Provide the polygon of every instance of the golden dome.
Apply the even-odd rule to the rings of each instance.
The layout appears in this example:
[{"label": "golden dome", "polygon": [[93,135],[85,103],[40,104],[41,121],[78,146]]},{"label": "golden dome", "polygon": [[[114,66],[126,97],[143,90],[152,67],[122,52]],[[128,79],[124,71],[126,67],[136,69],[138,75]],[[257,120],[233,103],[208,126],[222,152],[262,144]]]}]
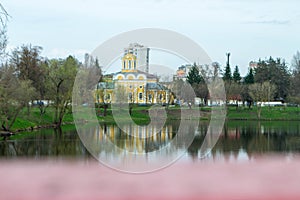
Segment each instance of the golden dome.
[{"label": "golden dome", "polygon": [[126,54],[123,58],[123,60],[136,60],[136,56],[130,53]]}]

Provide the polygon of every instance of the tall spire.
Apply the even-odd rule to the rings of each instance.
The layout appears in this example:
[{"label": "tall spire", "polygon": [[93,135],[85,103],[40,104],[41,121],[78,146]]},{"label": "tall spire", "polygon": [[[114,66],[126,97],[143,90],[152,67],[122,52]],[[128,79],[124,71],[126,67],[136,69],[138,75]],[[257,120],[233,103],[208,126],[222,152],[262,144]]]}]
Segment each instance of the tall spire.
[{"label": "tall spire", "polygon": [[227,59],[227,66],[230,66],[229,61],[230,53],[226,53]]}]

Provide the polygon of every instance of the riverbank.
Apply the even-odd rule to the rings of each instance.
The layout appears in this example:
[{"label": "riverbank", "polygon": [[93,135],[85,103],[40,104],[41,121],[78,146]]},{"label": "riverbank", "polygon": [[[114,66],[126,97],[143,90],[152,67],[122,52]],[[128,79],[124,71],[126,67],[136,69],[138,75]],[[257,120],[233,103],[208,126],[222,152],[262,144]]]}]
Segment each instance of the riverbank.
[{"label": "riverbank", "polygon": [[[242,120],[265,121],[300,121],[300,108],[296,107],[263,107],[262,110],[260,119],[258,119],[257,114],[257,108],[255,107],[249,109],[245,107],[241,107],[237,108],[233,107],[227,107],[227,120]],[[21,112],[11,129],[12,132],[27,131],[42,128],[51,128],[56,126],[53,124],[54,108],[48,108],[45,114],[41,115],[38,108],[31,108],[29,115],[26,109]],[[132,110],[132,114],[131,116],[132,120],[138,124],[146,124],[150,122],[149,112],[150,106],[134,106]],[[96,112],[98,115],[98,119],[100,123],[115,123],[112,113],[111,109],[107,108],[106,116],[104,116],[104,110],[99,108]],[[181,109],[180,107],[169,107],[166,111],[167,116],[167,120],[177,120],[181,119]],[[193,112],[194,111],[200,110],[200,120],[209,120],[211,112],[212,107],[202,107],[200,108],[192,108]],[[67,112],[64,117],[63,124],[73,124],[73,116],[71,112]],[[189,110],[187,107],[182,109]]]},{"label": "riverbank", "polygon": [[[227,111],[226,120],[242,120],[265,121],[300,121],[300,108],[296,107],[262,107],[260,120],[257,115],[257,107],[253,107],[250,109],[247,107],[227,107]],[[144,124],[150,122],[150,118],[148,114],[150,107],[146,106],[141,107],[137,106],[133,108],[131,117],[133,121],[134,121],[138,124]],[[181,118],[181,107],[169,107],[166,112],[168,120],[180,120]],[[191,108],[195,111],[200,110],[200,120],[210,120],[211,114],[211,110],[215,108],[207,107],[203,107],[199,108]],[[110,109],[108,109],[106,115],[107,116],[99,116],[98,118],[100,122],[104,122],[111,123],[115,122]],[[105,111],[100,109],[99,113],[103,113]],[[182,109],[189,110],[189,108],[187,107]]]},{"label": "riverbank", "polygon": [[[28,109],[23,109],[20,113],[12,127],[10,131],[13,132],[28,131],[43,128],[53,128],[57,126],[53,124],[54,114],[54,108],[49,107],[44,114],[41,115],[40,111],[38,108],[34,107],[32,108],[31,108],[29,114],[27,110]],[[64,125],[69,124],[73,124],[73,116],[71,112],[67,112],[64,117],[63,122]]]}]

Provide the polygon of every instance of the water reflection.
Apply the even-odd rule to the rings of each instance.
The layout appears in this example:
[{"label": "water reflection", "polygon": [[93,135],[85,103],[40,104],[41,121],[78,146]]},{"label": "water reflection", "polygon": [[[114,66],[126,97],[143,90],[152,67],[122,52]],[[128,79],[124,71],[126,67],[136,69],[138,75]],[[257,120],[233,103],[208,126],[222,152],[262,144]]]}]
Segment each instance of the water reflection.
[{"label": "water reflection", "polygon": [[0,157],[12,158],[23,157],[34,158],[38,159],[50,156],[51,157],[60,157],[85,158],[91,157],[86,149],[83,145],[78,137],[73,127],[71,130],[51,129],[45,129],[37,131],[29,132],[24,132],[10,138],[5,141],[0,141]]},{"label": "water reflection", "polygon": [[[232,121],[225,123],[223,133],[216,144],[211,153],[211,157],[215,159],[234,160],[249,160],[254,156],[268,154],[299,153],[300,149],[300,127],[299,122],[286,122],[282,121],[272,122],[240,121]],[[188,151],[192,158],[197,158],[198,149],[201,146],[202,136],[195,138]]]},{"label": "water reflection", "polygon": [[192,142],[194,137],[195,130],[197,130],[198,122],[194,120],[187,120],[183,123],[168,123],[157,131],[156,126],[136,126],[128,124],[116,125],[101,124],[100,126],[93,126],[87,125],[79,130],[81,139],[91,154],[101,162],[109,166],[123,171],[138,172],[152,171],[166,166],[175,161],[185,153],[185,151]]},{"label": "water reflection", "polygon": [[[294,154],[300,152],[300,127],[299,122],[267,122],[245,121],[230,121],[225,124],[222,135],[210,153],[210,158],[228,160],[248,160],[257,155],[262,155],[268,153],[289,153]],[[107,148],[97,153],[104,154],[112,158],[125,151],[138,154],[150,153],[170,146],[170,142],[175,142],[180,145],[174,145],[172,150],[164,152],[171,154],[173,150],[182,151],[183,143],[179,143],[184,139],[178,136],[179,122],[173,121],[164,126],[161,131],[147,138],[141,138],[136,136],[144,135],[145,136],[150,135],[156,130],[144,127],[135,128],[130,126],[126,127],[126,131],[129,131],[134,134],[131,136],[125,133],[115,125],[111,124],[101,124],[99,129],[90,128],[88,138],[93,144],[97,148],[108,143],[116,145],[119,149],[119,151]],[[24,133],[12,137],[5,141],[0,140],[0,154],[1,158],[29,157],[38,159],[44,157],[58,157],[87,158],[91,157],[77,135],[75,128],[67,131],[62,131],[57,129],[41,130],[36,132]],[[199,160],[201,146],[208,130],[208,122],[200,122],[199,126],[186,126],[185,128],[188,133],[196,136],[188,149],[185,158],[195,160]]]},{"label": "water reflection", "polygon": [[[155,126],[151,127],[147,126],[143,126],[125,125],[120,129],[117,125],[112,125],[102,124],[99,129],[94,129],[94,139],[97,141],[104,141],[104,143],[110,142],[120,148],[128,152],[141,153],[147,153],[152,152],[164,147],[170,143],[176,136],[177,129],[170,124],[166,125],[159,131],[157,131]],[[126,134],[130,132],[132,134]]]}]

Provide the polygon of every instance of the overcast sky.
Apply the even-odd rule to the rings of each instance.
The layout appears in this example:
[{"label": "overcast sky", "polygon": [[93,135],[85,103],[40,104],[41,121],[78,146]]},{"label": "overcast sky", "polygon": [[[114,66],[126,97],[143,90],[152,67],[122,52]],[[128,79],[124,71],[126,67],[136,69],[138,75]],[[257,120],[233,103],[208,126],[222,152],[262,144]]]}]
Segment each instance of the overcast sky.
[{"label": "overcast sky", "polygon": [[100,44],[113,36],[126,31],[141,28],[162,28],[172,30],[185,35],[195,41],[206,51],[213,61],[217,61],[223,66],[226,62],[226,52],[231,52],[231,65],[240,67],[242,74],[246,73],[249,61],[271,56],[285,58],[289,64],[292,57],[300,47],[300,1],[296,0],[266,0],[262,1],[258,0],[125,0],[53,0],[49,1],[33,0],[1,0],[2,4],[11,16],[8,26],[9,48],[27,44],[39,45],[43,47],[43,55],[49,57],[65,57],[70,54],[81,60],[85,52],[90,53]]}]

